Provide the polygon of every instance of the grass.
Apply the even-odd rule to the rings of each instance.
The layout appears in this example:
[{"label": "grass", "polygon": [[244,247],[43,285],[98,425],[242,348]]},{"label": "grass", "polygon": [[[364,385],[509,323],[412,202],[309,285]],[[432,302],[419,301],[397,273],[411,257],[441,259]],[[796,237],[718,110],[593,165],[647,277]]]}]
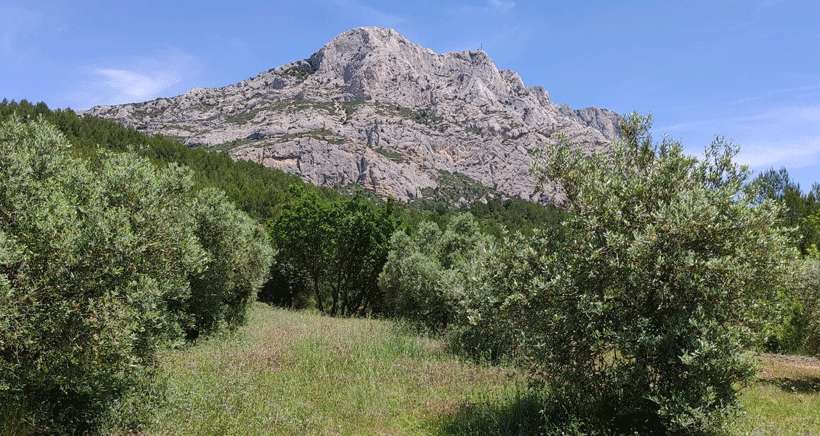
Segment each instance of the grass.
[{"label": "grass", "polygon": [[523,381],[510,370],[469,364],[453,357],[445,351],[439,342],[403,333],[388,321],[353,319],[334,319],[311,313],[272,309],[259,304],[252,310],[248,326],[236,333],[207,340],[185,350],[167,353],[162,359],[162,376],[166,381],[166,399],[151,415],[146,432],[152,434],[432,434],[448,424],[438,418],[457,411],[462,400],[512,396]]},{"label": "grass", "polygon": [[[160,375],[165,382],[165,399],[150,412],[145,434],[524,434],[533,428],[539,405],[527,393],[525,379],[510,368],[477,365],[450,354],[440,341],[412,335],[389,321],[362,319],[335,319],[308,312],[293,312],[257,304],[252,310],[248,325],[236,332],[208,339],[188,348],[163,354]],[[814,383],[820,379],[820,367],[815,360],[795,360],[766,356],[762,380],[745,391],[741,399],[748,411],[730,429],[736,434],[820,434],[820,391]]]},{"label": "grass", "polygon": [[762,359],[759,381],[744,391],[740,400],[745,410],[740,418],[731,427],[732,433],[739,434],[803,435],[820,434],[820,360],[811,358],[788,356],[764,355]]}]

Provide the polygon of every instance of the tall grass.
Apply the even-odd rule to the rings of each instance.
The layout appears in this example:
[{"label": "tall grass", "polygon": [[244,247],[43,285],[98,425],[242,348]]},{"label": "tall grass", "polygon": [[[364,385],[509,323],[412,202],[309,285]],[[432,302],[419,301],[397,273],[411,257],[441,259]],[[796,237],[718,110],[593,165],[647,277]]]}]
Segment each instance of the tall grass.
[{"label": "tall grass", "polygon": [[[273,309],[258,303],[251,311],[248,325],[236,332],[211,337],[185,349],[164,353],[158,379],[161,390],[144,394],[158,399],[152,404],[139,397],[129,399],[136,405],[149,404],[140,430],[148,434],[475,434],[535,434],[540,426],[538,393],[528,391],[524,378],[511,368],[485,366],[469,362],[450,354],[441,342],[412,334],[389,321],[366,319],[337,319],[313,313]],[[768,358],[764,363],[766,379],[746,390],[742,399],[748,410],[731,428],[735,434],[820,434],[820,392],[811,387],[796,391],[788,390],[788,380],[820,380],[820,367],[790,372],[790,363]],[[125,407],[126,414],[133,415],[133,407]]]}]

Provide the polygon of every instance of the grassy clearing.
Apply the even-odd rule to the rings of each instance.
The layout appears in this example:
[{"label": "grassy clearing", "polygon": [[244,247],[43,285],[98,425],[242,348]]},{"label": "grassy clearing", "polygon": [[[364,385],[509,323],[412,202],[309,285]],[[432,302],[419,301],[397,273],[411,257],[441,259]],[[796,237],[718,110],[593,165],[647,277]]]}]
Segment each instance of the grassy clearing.
[{"label": "grassy clearing", "polygon": [[[440,342],[404,333],[389,321],[330,318],[311,313],[272,309],[260,304],[253,308],[248,326],[233,334],[212,338],[187,349],[163,355],[162,372],[166,382],[166,400],[152,412],[146,434],[498,434],[527,433],[537,412],[537,404],[527,399],[525,379],[511,369],[476,365],[449,354]],[[767,357],[764,361],[763,380],[745,391],[742,400],[748,411],[731,429],[738,434],[820,434],[820,365],[816,360]]]},{"label": "grassy clearing", "polygon": [[733,425],[732,432],[736,434],[763,434],[780,435],[784,434],[803,435],[820,435],[820,360],[806,357],[766,355],[762,357],[760,381],[744,391],[742,400],[745,410],[742,417]]}]

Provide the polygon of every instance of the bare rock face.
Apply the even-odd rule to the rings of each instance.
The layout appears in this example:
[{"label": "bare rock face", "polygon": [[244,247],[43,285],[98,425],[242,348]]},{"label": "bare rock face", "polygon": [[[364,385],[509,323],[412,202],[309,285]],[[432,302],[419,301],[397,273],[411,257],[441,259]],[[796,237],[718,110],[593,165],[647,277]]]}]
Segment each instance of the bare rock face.
[{"label": "bare rock face", "polygon": [[177,137],[189,145],[226,149],[234,158],[251,160],[296,174],[316,184],[333,186],[357,183],[381,195],[406,200],[417,198],[442,183],[448,174],[461,174],[505,196],[544,202],[554,200],[536,190],[534,179],[529,175],[530,151],[563,135],[583,147],[603,147],[617,136],[618,115],[605,109],[592,108],[577,110],[553,104],[543,88],[525,86],[516,72],[498,69],[482,50],[440,54],[414,44],[392,29],[367,27],[344,32],[306,60],[290,63],[222,88],[192,90],[180,96],[139,103],[91,108],[90,114],[110,118],[145,132]]}]

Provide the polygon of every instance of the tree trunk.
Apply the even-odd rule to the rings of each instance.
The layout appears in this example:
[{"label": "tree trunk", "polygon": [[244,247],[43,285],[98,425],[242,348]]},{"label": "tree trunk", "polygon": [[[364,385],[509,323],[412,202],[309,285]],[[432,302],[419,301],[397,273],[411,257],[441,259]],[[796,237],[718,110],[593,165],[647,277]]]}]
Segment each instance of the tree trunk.
[{"label": "tree trunk", "polygon": [[314,275],[313,278],[314,292],[318,308],[320,312],[324,312],[324,307],[321,294],[319,287],[319,280],[317,275]]}]

